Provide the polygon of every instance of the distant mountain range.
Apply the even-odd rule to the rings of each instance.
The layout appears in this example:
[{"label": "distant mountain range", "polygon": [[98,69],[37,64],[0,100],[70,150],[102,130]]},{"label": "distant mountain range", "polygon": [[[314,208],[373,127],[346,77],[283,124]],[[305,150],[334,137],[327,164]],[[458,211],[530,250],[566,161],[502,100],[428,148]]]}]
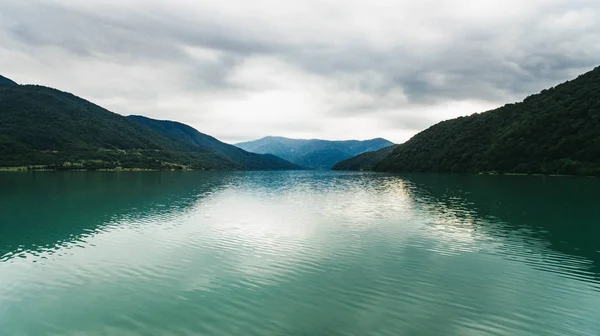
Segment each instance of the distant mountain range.
[{"label": "distant mountain range", "polygon": [[394,172],[444,172],[600,175],[600,67],[575,79],[526,98],[523,102],[506,105],[495,110],[441,122],[416,135],[404,144],[396,145],[384,139],[337,141],[292,139],[280,137],[269,137],[233,145],[226,144],[191,127],[177,122],[156,120],[140,116],[124,117],[71,94],[47,87],[19,84],[0,75],[0,167],[27,167],[34,169],[113,169],[117,168],[258,170],[273,169],[299,169],[303,168],[389,171]]},{"label": "distant mountain range", "polygon": [[371,169],[378,171],[407,172],[470,172],[588,175],[600,176],[600,66],[574,80],[570,81],[528,97],[522,103],[508,104],[495,110],[441,122],[418,134],[405,143],[396,147],[389,153],[380,152],[363,155],[338,163],[333,169],[348,169],[352,170]]},{"label": "distant mountain range", "polygon": [[37,169],[110,169],[118,168],[175,169],[221,169],[228,170],[249,169],[254,170],[269,169],[298,169],[302,167],[273,156],[250,153],[201,133],[189,126],[177,122],[155,120],[138,116],[124,117],[71,94],[47,87],[28,85],[19,85],[4,77],[0,77],[0,167],[26,166]]},{"label": "distant mountain range", "polygon": [[255,141],[243,142],[235,145],[249,152],[264,154],[272,154],[296,164],[306,167],[318,169],[330,169],[338,162],[362,153],[378,150],[395,144],[387,140],[380,138],[362,141],[355,140],[337,141],[333,141],[313,139],[309,140],[303,139],[293,139],[281,137],[268,136]]}]

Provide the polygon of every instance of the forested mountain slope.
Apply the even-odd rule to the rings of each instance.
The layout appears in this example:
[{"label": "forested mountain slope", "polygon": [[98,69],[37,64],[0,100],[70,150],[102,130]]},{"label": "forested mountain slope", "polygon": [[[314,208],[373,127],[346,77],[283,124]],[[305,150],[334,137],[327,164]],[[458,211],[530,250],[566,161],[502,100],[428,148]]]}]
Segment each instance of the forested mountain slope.
[{"label": "forested mountain slope", "polygon": [[391,145],[393,146],[386,147],[376,151],[367,152],[345,160],[341,161],[334,165],[333,170],[372,170],[375,165],[380,161],[386,157],[395,149],[397,145]]},{"label": "forested mountain slope", "polygon": [[176,139],[118,114],[109,111],[88,101],[68,93],[47,87],[30,85],[19,85],[6,81],[0,87],[0,167],[23,166],[35,166],[56,169],[109,169],[118,167],[129,168],[168,169],[174,168],[213,169],[289,169],[296,166],[282,160],[270,157],[258,158],[256,154],[244,153],[240,149],[221,143],[225,147],[232,147],[239,155],[254,158],[252,162],[234,159],[228,152],[221,153],[215,144],[220,142],[212,137],[212,146],[194,145],[183,139]]},{"label": "forested mountain slope", "polygon": [[127,118],[134,122],[148,127],[170,139],[194,147],[201,149],[207,149],[215,152],[245,169],[300,169],[301,167],[273,155],[251,153],[229,144],[224,143],[211,136],[204,134],[189,126],[178,122],[163,120],[156,120],[141,116],[128,116]]},{"label": "forested mountain slope", "polygon": [[418,134],[405,143],[396,147],[391,153],[376,163],[373,169],[379,171],[416,172],[477,172],[600,175],[600,68],[597,68],[575,79],[526,98],[523,102],[507,105],[491,111],[441,122]]}]

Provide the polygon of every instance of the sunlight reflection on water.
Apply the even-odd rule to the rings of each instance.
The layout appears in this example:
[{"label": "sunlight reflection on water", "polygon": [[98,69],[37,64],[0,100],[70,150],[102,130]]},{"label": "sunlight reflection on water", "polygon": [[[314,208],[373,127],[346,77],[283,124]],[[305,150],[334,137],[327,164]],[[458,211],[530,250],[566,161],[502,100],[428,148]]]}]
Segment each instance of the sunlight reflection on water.
[{"label": "sunlight reflection on water", "polygon": [[[587,335],[600,333],[600,299],[597,246],[582,234],[560,235],[564,227],[551,224],[569,221],[583,225],[599,214],[589,203],[564,204],[577,212],[578,218],[556,206],[539,211],[538,207],[563,196],[566,203],[572,196],[564,191],[579,181],[547,183],[542,190],[535,178],[520,180],[518,185],[538,197],[536,208],[522,205],[505,180],[500,185],[495,177],[470,177],[415,175],[400,176],[364,173],[303,172],[193,173],[137,173],[114,175],[101,174],[61,176],[59,189],[56,175],[19,175],[19,190],[9,188],[2,194],[2,237],[0,241],[0,323],[8,335],[64,334],[196,334],[227,335],[301,334],[378,335],[417,334],[461,335],[470,334],[511,335]],[[35,196],[46,189],[56,191],[56,201],[43,201]],[[577,192],[598,190],[581,186]]]}]

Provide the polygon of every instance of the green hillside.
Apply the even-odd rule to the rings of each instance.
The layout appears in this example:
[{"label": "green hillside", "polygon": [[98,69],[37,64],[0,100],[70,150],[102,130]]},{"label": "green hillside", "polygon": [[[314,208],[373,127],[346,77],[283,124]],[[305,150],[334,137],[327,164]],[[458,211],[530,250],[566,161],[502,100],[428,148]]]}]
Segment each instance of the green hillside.
[{"label": "green hillside", "polygon": [[211,136],[199,132],[195,129],[187,125],[178,122],[161,120],[156,120],[141,116],[128,116],[127,118],[132,121],[141,125],[146,126],[172,140],[177,141],[198,149],[217,152],[223,157],[245,169],[300,169],[301,167],[272,155],[264,155],[247,152],[235,146],[224,143]]},{"label": "green hillside", "polygon": [[379,171],[426,172],[481,172],[543,174],[600,175],[600,67],[575,79],[527,98],[522,103],[508,104],[495,110],[441,122],[416,135],[377,163],[373,169]]},{"label": "green hillside", "polygon": [[[32,167],[58,169],[110,169],[114,168],[179,169],[185,168],[200,169],[249,169],[242,163],[236,162],[211,147],[194,145],[171,138],[146,126],[142,125],[71,94],[42,86],[22,85],[0,85],[0,167],[28,166]],[[290,169],[289,163],[279,165],[270,157],[254,165],[251,169]]]},{"label": "green hillside", "polygon": [[380,161],[389,155],[398,145],[391,145],[393,146],[386,147],[376,151],[372,151],[364,153],[348,159],[338,162],[333,168],[333,170],[372,170],[375,165]]}]

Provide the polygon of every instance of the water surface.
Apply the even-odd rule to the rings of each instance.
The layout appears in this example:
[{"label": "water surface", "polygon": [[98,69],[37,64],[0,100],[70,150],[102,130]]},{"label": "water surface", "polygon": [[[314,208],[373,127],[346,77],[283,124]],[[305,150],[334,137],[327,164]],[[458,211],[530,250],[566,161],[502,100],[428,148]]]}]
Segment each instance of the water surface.
[{"label": "water surface", "polygon": [[398,175],[332,172],[118,172],[72,173],[0,173],[0,335],[600,335],[600,183],[597,179],[507,176],[442,175]]}]

